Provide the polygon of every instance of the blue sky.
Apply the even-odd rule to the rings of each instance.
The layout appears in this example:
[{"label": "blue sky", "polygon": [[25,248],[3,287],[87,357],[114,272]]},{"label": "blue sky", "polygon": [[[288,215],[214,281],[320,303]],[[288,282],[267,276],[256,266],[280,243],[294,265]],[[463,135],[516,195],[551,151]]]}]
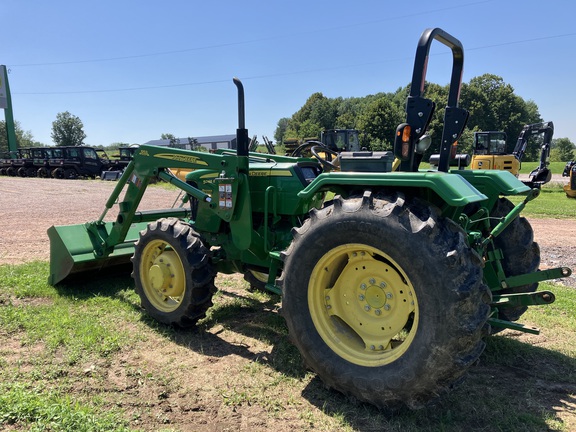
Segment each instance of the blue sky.
[{"label": "blue sky", "polygon": [[[237,124],[236,90],[231,79],[236,76],[243,80],[246,94],[246,126],[251,134],[273,136],[278,120],[296,112],[313,92],[321,92],[328,97],[359,97],[380,92],[392,92],[410,82],[416,45],[424,28],[440,27],[462,41],[465,50],[464,81],[485,73],[500,75],[523,99],[535,101],[544,120],[555,123],[555,138],[567,137],[576,143],[576,87],[574,80],[576,65],[576,3],[572,0],[535,1],[481,0],[400,1],[396,0],[269,1],[152,1],[1,0],[0,63],[8,66],[15,119],[40,142],[51,144],[51,126],[58,112],[68,111],[82,119],[88,145],[108,145],[115,142],[142,143],[169,132],[179,137],[234,134]],[[427,80],[443,85],[449,82],[451,59],[443,45],[433,44]]]}]

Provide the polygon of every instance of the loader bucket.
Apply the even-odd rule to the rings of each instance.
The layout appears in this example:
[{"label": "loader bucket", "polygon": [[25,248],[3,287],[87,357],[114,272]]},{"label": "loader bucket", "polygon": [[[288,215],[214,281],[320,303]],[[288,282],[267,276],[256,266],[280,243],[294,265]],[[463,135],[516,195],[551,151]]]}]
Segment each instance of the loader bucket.
[{"label": "loader bucket", "polygon": [[[51,285],[55,285],[70,276],[90,271],[98,270],[129,263],[134,250],[134,243],[138,239],[139,231],[146,228],[147,222],[133,224],[129,230],[125,241],[115,246],[113,252],[105,257],[97,254],[99,240],[87,228],[88,224],[83,224],[63,226],[52,226],[47,231],[50,242],[50,273],[48,281]],[[109,233],[112,227],[112,221],[102,224],[98,231]]]}]

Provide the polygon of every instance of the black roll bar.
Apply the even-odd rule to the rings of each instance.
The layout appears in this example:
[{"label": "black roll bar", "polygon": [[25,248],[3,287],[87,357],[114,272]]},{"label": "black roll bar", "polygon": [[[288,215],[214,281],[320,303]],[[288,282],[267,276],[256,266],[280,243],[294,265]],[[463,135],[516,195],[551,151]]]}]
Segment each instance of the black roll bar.
[{"label": "black roll bar", "polygon": [[468,112],[458,107],[463,70],[464,56],[463,46],[460,41],[440,28],[431,28],[425,30],[420,37],[417,48],[410,92],[406,103],[407,122],[411,127],[411,147],[408,160],[403,161],[400,169],[416,170],[414,162],[414,147],[429,125],[435,107],[432,101],[421,96],[424,90],[430,47],[434,39],[451,48],[453,56],[453,62],[448,100],[444,117],[444,125],[441,142],[438,170],[446,172],[449,170],[449,163],[452,156],[453,145],[462,134],[468,118]]}]

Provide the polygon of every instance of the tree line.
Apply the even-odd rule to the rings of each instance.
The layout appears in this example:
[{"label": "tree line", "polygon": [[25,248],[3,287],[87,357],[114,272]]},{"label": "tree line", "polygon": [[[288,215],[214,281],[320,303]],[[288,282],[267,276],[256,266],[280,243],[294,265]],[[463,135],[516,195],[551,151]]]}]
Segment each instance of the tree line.
[{"label": "tree line", "polygon": [[[55,146],[77,146],[84,145],[87,136],[84,130],[84,126],[81,119],[67,111],[56,114],[56,119],[52,124],[51,137]],[[34,140],[31,132],[23,130],[19,122],[15,120],[15,132],[18,148],[41,147],[45,147],[47,144]],[[8,147],[6,125],[5,121],[0,121],[0,155],[8,153]],[[113,143],[105,147],[111,149],[116,149],[123,145],[129,145],[126,143]],[[93,147],[103,148],[102,144]]]},{"label": "tree line", "polygon": [[[320,131],[328,129],[356,129],[361,131],[361,145],[372,150],[390,150],[397,126],[405,120],[405,102],[410,90],[408,85],[390,93],[379,93],[362,97],[339,98],[328,98],[319,92],[312,94],[301,108],[289,118],[283,118],[278,121],[274,136],[277,143],[281,144],[286,139],[302,139],[319,136]],[[504,131],[508,135],[507,152],[512,153],[518,136],[524,125],[543,121],[536,103],[516,95],[512,86],[495,74],[483,74],[461,85],[460,106],[470,112],[467,127],[459,141],[458,152],[471,154],[473,149],[473,135],[475,131]],[[67,111],[59,113],[52,125],[51,139],[58,146],[83,145],[86,138],[82,121],[76,116]],[[447,103],[449,87],[426,82],[423,96],[434,101],[437,107],[428,130],[433,143],[424,156],[425,161],[431,154],[439,152],[439,143],[442,132],[444,107]],[[566,161],[575,159],[575,145],[567,138],[553,139],[551,160]],[[46,145],[34,140],[32,134],[23,130],[19,122],[15,122],[16,135],[19,147],[34,147]],[[533,142],[526,150],[524,161],[535,161],[539,159],[541,143]],[[6,128],[5,122],[0,121],[0,155],[8,151]],[[177,147],[176,139],[172,134],[163,134],[161,138],[170,139],[170,144]],[[198,147],[195,139],[187,138],[193,149]],[[123,143],[114,143],[106,148],[116,148]]]},{"label": "tree line", "polygon": [[[405,121],[405,104],[411,87],[407,85],[391,93],[380,93],[363,97],[340,98],[327,98],[321,93],[313,93],[301,108],[289,118],[279,119],[274,135],[276,142],[281,143],[286,139],[302,139],[319,136],[320,131],[327,129],[358,129],[361,133],[361,145],[372,150],[391,150],[396,128],[401,123]],[[508,138],[507,149],[510,154],[513,150],[518,136],[524,125],[543,121],[535,102],[530,100],[526,101],[515,93],[513,87],[497,75],[484,74],[462,84],[459,106],[469,111],[469,118],[466,129],[459,141],[458,152],[471,154],[474,142],[473,135],[475,131],[505,131]],[[425,83],[424,96],[436,103],[436,110],[427,132],[432,136],[433,143],[425,155],[424,160],[431,154],[439,152],[439,143],[442,132],[444,109],[448,100],[449,85],[442,86],[434,83]],[[553,147],[559,145],[562,151],[561,155],[555,154],[564,161],[574,158],[574,144],[567,138],[553,140]],[[539,143],[533,143],[527,147],[524,161],[535,161],[539,159],[540,149]]]}]

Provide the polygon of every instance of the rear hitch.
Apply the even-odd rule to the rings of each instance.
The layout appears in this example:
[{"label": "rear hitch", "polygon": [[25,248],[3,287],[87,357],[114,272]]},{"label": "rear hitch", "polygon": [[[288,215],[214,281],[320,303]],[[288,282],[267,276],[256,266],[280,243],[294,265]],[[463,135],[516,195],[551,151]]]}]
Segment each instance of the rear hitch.
[{"label": "rear hitch", "polygon": [[521,275],[509,277],[502,281],[501,284],[502,288],[508,288],[521,286],[543,281],[568,277],[573,273],[569,267],[558,267]]},{"label": "rear hitch", "polygon": [[540,189],[534,188],[528,192],[524,200],[514,207],[496,226],[484,240],[482,243],[482,247],[487,247],[490,242],[496,237],[502,233],[508,225],[513,222],[516,217],[518,217],[525,207],[528,202],[538,197],[540,193]]},{"label": "rear hitch", "polygon": [[538,292],[521,293],[498,295],[493,295],[493,300],[491,304],[493,306],[520,307],[527,306],[552,304],[555,300],[555,295],[549,291],[540,291]]},{"label": "rear hitch", "polygon": [[537,335],[541,333],[539,328],[522,324],[499,319],[495,318],[488,318],[488,322],[492,327],[505,328],[522,332]]}]

